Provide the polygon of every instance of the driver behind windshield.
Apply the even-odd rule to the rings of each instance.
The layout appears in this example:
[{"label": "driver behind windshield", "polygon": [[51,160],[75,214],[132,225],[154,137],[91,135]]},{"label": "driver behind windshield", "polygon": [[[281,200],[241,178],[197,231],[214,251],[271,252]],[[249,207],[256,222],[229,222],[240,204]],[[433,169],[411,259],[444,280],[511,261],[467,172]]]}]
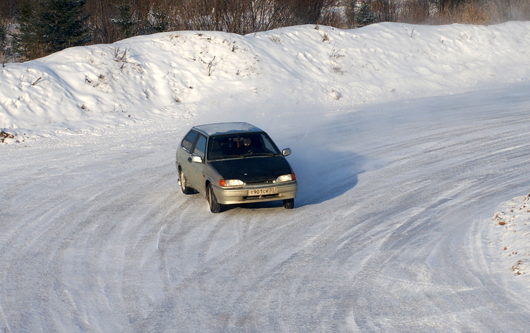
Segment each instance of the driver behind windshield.
[{"label": "driver behind windshield", "polygon": [[273,144],[263,133],[253,133],[251,134],[244,134],[212,137],[209,144],[209,155],[208,159],[213,160],[229,158],[233,158],[264,155],[273,155],[278,154],[277,148]]}]

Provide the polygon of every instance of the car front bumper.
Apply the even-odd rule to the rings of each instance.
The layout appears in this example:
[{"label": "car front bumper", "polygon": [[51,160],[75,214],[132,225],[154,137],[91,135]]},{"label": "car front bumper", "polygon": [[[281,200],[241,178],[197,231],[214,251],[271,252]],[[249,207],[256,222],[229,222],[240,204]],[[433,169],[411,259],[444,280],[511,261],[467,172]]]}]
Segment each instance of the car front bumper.
[{"label": "car front bumper", "polygon": [[[296,181],[279,184],[255,185],[248,185],[243,187],[233,188],[227,188],[216,186],[212,187],[218,203],[227,205],[232,204],[237,204],[261,202],[284,200],[295,198],[297,190],[297,185]],[[249,190],[270,188],[275,186],[279,192],[277,194],[256,196],[249,196]]]}]

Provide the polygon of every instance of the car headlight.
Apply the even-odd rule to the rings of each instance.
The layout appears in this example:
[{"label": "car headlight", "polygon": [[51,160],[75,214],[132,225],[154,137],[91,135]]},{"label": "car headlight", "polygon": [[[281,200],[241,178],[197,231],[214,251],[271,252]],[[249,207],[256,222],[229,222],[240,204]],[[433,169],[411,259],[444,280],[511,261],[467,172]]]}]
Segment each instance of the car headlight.
[{"label": "car headlight", "polygon": [[219,185],[223,187],[242,186],[246,185],[244,182],[238,179],[230,179],[224,180],[226,179],[222,179],[219,181]]},{"label": "car headlight", "polygon": [[292,181],[296,180],[296,176],[293,172],[292,174],[287,174],[279,176],[275,181],[275,183],[278,183]]}]

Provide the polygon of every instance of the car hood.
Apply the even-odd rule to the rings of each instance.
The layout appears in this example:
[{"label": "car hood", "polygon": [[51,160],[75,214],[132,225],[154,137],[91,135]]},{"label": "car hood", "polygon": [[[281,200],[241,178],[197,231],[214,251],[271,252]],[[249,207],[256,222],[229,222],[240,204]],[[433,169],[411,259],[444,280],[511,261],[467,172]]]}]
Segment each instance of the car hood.
[{"label": "car hood", "polygon": [[290,166],[287,161],[283,156],[273,156],[269,157],[250,157],[238,159],[232,159],[208,162],[224,179],[239,179],[246,183],[266,182],[276,179],[278,176],[292,173]]}]

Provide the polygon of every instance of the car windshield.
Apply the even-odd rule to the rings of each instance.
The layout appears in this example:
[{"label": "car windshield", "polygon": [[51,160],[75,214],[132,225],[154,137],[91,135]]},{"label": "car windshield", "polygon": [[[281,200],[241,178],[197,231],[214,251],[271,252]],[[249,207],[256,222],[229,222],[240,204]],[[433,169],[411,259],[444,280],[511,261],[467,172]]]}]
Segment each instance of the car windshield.
[{"label": "car windshield", "polygon": [[207,156],[208,160],[216,160],[234,158],[242,158],[258,156],[272,156],[280,154],[279,150],[268,136],[264,133],[237,133],[239,134],[234,134],[214,136],[211,137],[208,144],[208,152]]}]

